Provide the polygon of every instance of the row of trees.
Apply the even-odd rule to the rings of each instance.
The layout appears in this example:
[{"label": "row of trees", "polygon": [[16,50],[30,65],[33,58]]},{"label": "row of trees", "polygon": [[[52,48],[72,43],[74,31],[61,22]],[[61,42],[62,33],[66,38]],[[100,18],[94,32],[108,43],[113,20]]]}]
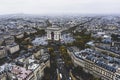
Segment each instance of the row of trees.
[{"label": "row of trees", "polygon": [[60,49],[61,55],[63,58],[65,62],[67,68],[70,69],[73,65],[72,60],[68,53],[67,54],[67,50],[65,46],[61,46]]},{"label": "row of trees", "polygon": [[45,76],[41,79],[44,80],[50,80],[51,74],[50,75],[51,71],[50,68],[46,67],[44,70],[44,72]]},{"label": "row of trees", "polygon": [[46,34],[45,30],[44,29],[32,28],[35,29],[37,32],[34,34],[37,35],[42,36]]},{"label": "row of trees", "polygon": [[66,44],[69,46],[75,46],[81,49],[87,48],[86,47],[86,45],[85,44],[90,41],[92,40],[91,34],[86,31],[88,30],[85,29],[80,32],[76,31],[78,32],[73,33],[73,38],[74,36],[75,40],[73,43]]},{"label": "row of trees", "polygon": [[50,56],[50,68],[47,67],[47,69],[46,67],[44,71],[45,75],[42,80],[51,80],[51,76],[53,78],[55,75],[57,65],[55,59],[56,61],[56,54],[54,52],[54,48],[53,47],[49,47],[48,49]]},{"label": "row of trees", "polygon": [[120,41],[120,35],[116,34],[112,34],[111,36],[113,41]]},{"label": "row of trees", "polygon": [[82,67],[75,67],[72,71],[72,72],[75,76],[79,76],[84,80],[101,80],[101,78],[97,78],[92,75],[93,74],[87,73],[85,72]]}]

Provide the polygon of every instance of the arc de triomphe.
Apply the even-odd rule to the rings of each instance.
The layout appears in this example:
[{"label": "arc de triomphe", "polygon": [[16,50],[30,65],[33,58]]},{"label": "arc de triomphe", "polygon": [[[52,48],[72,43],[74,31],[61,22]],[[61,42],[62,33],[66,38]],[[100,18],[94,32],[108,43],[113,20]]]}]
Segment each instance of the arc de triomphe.
[{"label": "arc de triomphe", "polygon": [[46,29],[47,33],[47,38],[48,40],[57,41],[61,40],[61,30],[62,32],[61,28],[56,25],[52,25],[51,27],[47,27],[47,31]]}]

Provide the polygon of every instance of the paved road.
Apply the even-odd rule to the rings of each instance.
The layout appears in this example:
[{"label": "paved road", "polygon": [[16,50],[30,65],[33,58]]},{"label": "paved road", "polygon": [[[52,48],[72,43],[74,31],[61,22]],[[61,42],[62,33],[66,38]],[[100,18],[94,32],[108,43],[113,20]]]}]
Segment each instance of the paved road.
[{"label": "paved road", "polygon": [[66,70],[64,59],[63,61],[61,54],[60,56],[59,46],[55,44],[54,47],[54,52],[56,55],[56,59],[57,67],[56,71],[58,69],[59,74],[61,74],[62,75],[61,80],[71,80],[69,78],[70,74],[69,76],[69,71],[67,71],[67,68]]}]

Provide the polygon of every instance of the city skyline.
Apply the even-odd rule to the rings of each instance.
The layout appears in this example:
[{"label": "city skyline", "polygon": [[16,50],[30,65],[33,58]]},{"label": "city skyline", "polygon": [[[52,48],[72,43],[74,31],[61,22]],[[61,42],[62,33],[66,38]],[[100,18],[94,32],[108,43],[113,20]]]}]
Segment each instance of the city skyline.
[{"label": "city skyline", "polygon": [[14,0],[10,1],[6,0],[0,0],[0,15],[5,14],[14,14],[18,13],[31,14],[118,14],[120,13],[119,8],[120,10],[120,1],[118,0],[113,0],[115,1],[111,0],[74,0],[76,1],[70,0]]}]

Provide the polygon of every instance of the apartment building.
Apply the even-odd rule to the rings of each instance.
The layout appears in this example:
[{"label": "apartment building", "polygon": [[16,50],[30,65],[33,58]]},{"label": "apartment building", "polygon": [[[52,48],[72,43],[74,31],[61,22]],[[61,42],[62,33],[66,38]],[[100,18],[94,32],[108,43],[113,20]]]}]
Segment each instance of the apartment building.
[{"label": "apartment building", "polygon": [[98,52],[91,49],[87,49],[79,51],[77,51],[73,48],[68,48],[68,52],[71,57],[73,61],[76,66],[80,66],[83,67],[84,71],[85,71],[92,74],[97,77],[99,77],[104,80],[120,80],[120,70],[119,72],[120,68],[120,59],[113,57],[107,56],[103,54]]}]

